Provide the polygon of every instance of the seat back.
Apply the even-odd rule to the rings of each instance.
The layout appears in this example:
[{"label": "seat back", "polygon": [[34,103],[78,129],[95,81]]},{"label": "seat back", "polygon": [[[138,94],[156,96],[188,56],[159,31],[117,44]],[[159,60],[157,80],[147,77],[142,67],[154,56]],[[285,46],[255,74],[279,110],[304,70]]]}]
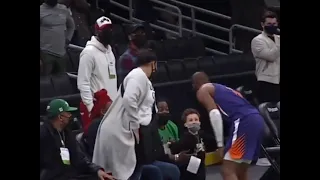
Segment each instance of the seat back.
[{"label": "seat back", "polygon": [[253,105],[255,106],[259,105],[257,103],[257,99],[255,98],[253,90],[250,88],[247,87],[249,86],[241,86],[236,89],[236,90],[241,93],[241,95]]},{"label": "seat back", "polygon": [[259,105],[258,108],[265,121],[269,128],[271,132],[274,136],[275,138],[280,139],[280,113],[279,109],[276,104],[268,102],[266,102]]},{"label": "seat back", "polygon": [[279,109],[280,111],[280,100],[277,104],[277,106]]},{"label": "seat back", "polygon": [[62,74],[57,74],[52,76],[52,81],[54,89],[56,92],[58,96],[68,95],[73,94],[75,94],[75,91],[74,93],[73,88],[69,77],[67,73],[60,73]]},{"label": "seat back", "polygon": [[169,79],[169,75],[167,67],[166,62],[162,61],[158,61],[157,64],[157,72],[154,77],[151,78],[153,78],[153,82],[156,83],[160,83],[167,82],[171,79]]},{"label": "seat back", "polygon": [[67,48],[68,58],[69,56],[69,61],[71,61],[72,65],[73,68],[75,72],[78,72],[79,63],[81,50],[69,48]]},{"label": "seat back", "polygon": [[43,77],[40,76],[40,99],[43,98],[48,98],[53,97],[57,95],[53,87],[52,81],[51,80],[51,76],[47,76]]},{"label": "seat back", "polygon": [[128,37],[122,25],[120,24],[114,24],[112,28],[112,32],[113,42],[115,44],[127,44],[128,42]]},{"label": "seat back", "polygon": [[196,58],[190,58],[188,59],[183,59],[183,61],[182,61],[186,70],[186,75],[187,77],[191,77],[193,74],[199,70],[198,63],[198,59]]},{"label": "seat back", "polygon": [[209,56],[205,56],[207,57],[199,58],[198,61],[199,70],[204,72],[210,76],[215,75],[217,74],[215,66],[214,67],[213,57]]},{"label": "seat back", "polygon": [[168,69],[170,76],[170,80],[173,81],[184,80],[185,78],[185,70],[181,60],[171,60],[167,62]]}]

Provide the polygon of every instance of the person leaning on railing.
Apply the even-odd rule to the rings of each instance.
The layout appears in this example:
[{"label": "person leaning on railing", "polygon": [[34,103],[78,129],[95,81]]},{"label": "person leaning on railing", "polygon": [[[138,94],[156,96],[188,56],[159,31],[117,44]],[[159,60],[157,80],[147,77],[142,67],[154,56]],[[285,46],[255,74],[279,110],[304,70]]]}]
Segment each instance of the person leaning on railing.
[{"label": "person leaning on railing", "polygon": [[260,103],[265,102],[276,102],[280,101],[280,30],[278,27],[278,22],[276,14],[270,11],[266,11],[263,16],[261,21],[261,25],[263,29],[263,32],[254,38],[251,43],[251,47],[253,55],[256,61],[257,90],[257,97]]}]

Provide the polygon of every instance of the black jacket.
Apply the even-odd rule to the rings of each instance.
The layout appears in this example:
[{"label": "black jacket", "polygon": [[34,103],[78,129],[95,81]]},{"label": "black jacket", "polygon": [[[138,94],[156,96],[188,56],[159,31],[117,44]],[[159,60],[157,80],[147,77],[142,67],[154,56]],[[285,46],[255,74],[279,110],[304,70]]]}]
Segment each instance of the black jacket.
[{"label": "black jacket", "polygon": [[150,164],[157,160],[159,161],[170,162],[169,156],[164,153],[164,150],[162,142],[158,132],[158,122],[157,117],[158,116],[154,115],[149,125],[147,126],[140,126],[140,140],[139,144],[136,144],[136,148],[137,162],[139,165],[146,164]]},{"label": "black jacket", "polygon": [[60,147],[63,147],[57,130],[55,130],[50,122],[46,121],[40,128],[40,180],[63,180],[75,177],[81,174],[95,174],[101,167],[97,166],[92,163],[84,156],[79,147],[74,136],[70,130],[64,130],[65,142],[65,147],[68,148],[70,156],[70,165],[66,165],[62,162],[60,154]]},{"label": "black jacket", "polygon": [[173,143],[169,146],[172,153],[173,154],[177,154],[181,152],[182,151],[189,151],[186,153],[191,154],[193,154],[202,160],[197,174],[193,174],[187,171],[186,170],[188,164],[184,164],[180,167],[182,168],[181,173],[181,179],[188,180],[205,180],[206,176],[205,163],[205,151],[201,151],[197,148],[197,144],[202,144],[204,147],[204,145],[203,141],[210,142],[215,142],[215,140],[214,136],[212,136],[200,130],[198,134],[199,135],[192,135],[189,131],[185,132],[178,142]]}]

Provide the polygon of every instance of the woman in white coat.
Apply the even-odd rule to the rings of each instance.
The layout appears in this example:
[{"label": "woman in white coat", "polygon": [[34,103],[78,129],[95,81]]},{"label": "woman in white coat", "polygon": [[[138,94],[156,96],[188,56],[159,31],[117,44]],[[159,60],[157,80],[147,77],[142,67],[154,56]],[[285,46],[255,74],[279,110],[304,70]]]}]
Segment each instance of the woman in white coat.
[{"label": "woman in white coat", "polygon": [[148,50],[140,50],[138,53],[137,62],[139,66],[131,71],[125,78],[119,89],[116,97],[101,123],[97,134],[93,157],[93,162],[102,167],[107,172],[111,172],[114,177],[119,180],[127,180],[132,175],[136,165],[135,143],[139,143],[139,134],[138,132],[140,125],[147,125],[150,123],[152,116],[152,109],[155,99],[155,93],[153,89],[152,84],[149,79],[153,73],[157,70],[157,65],[156,63],[157,59],[155,54]]}]

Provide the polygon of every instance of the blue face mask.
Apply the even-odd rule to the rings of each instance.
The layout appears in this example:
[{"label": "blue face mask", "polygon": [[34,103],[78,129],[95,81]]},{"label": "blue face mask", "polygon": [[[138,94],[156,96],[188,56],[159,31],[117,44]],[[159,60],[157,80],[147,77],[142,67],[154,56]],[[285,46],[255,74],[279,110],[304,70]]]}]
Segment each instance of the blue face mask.
[{"label": "blue face mask", "polygon": [[276,34],[278,34],[278,26],[272,25],[267,25],[269,26],[264,26],[264,29],[266,33],[271,35]]}]

